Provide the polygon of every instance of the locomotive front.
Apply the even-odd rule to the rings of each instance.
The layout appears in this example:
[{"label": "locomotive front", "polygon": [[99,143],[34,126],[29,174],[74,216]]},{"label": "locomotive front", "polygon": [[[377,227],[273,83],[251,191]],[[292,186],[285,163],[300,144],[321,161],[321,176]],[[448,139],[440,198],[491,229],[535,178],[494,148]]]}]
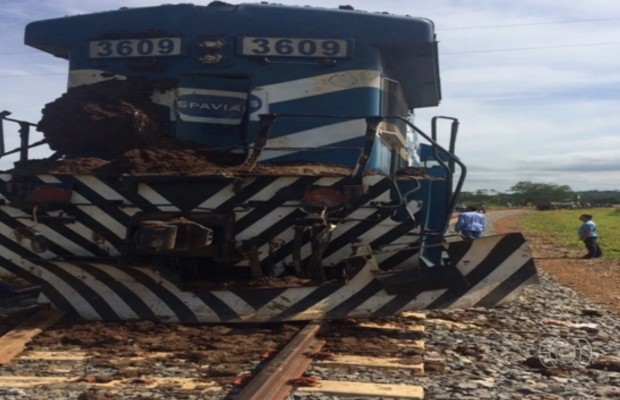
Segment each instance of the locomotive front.
[{"label": "locomotive front", "polygon": [[385,316],[412,309],[495,305],[512,298],[537,278],[525,239],[518,233],[446,243],[445,233],[466,169],[453,152],[458,121],[453,120],[448,150],[436,143],[437,132],[427,135],[410,121],[412,109],[438,105],[440,96],[434,26],[429,20],[356,11],[270,5],[229,5],[216,1],[208,6],[176,5],[114,11],[31,23],[26,32],[26,44],[69,60],[69,90],[47,106],[38,125],[54,155],[46,160],[27,160],[27,149],[13,170],[1,175],[0,192],[5,200],[0,209],[4,222],[0,235],[1,269],[42,286],[41,299],[87,319],[119,320],[139,318],[189,322],[249,322]]}]

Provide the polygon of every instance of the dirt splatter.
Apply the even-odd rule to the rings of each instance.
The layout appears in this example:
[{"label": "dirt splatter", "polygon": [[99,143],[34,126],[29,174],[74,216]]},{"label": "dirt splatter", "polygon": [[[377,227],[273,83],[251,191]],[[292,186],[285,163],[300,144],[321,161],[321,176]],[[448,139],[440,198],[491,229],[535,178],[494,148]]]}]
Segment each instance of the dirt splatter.
[{"label": "dirt splatter", "polygon": [[[11,172],[16,175],[46,174],[86,174],[116,176],[126,174],[197,175],[222,175],[227,176],[244,175],[313,176],[348,176],[352,174],[352,168],[342,166],[304,162],[273,165],[260,164],[247,168],[240,168],[247,156],[211,148],[195,143],[178,141],[171,137],[172,126],[170,121],[168,108],[154,103],[151,98],[154,93],[169,90],[179,86],[175,80],[153,80],[137,78],[123,80],[113,79],[89,85],[75,87],[56,100],[46,105],[37,129],[43,133],[48,144],[56,153],[48,159],[32,160],[17,163]],[[414,178],[433,179],[438,178],[426,175],[424,170],[417,168],[405,168],[397,173],[400,179]]]},{"label": "dirt splatter", "polygon": [[[151,97],[154,92],[171,89],[177,86],[176,81],[161,81],[132,78],[124,80],[111,80],[73,88],[58,99],[46,105],[38,128],[44,135],[51,149],[56,151],[55,155],[48,159],[19,162],[13,172],[20,175],[51,173],[60,174],[85,174],[108,175],[135,174],[181,174],[226,175],[248,174],[265,175],[325,175],[329,176],[350,175],[353,170],[336,165],[318,165],[310,163],[279,165],[258,165],[252,168],[240,169],[246,156],[225,151],[210,149],[196,143],[175,141],[170,135],[171,127],[168,108],[153,103]],[[79,157],[71,156],[78,153]]]},{"label": "dirt splatter", "polygon": [[287,343],[300,328],[302,324],[267,324],[258,326],[246,325],[239,326],[166,324],[150,321],[130,321],[119,323],[87,322],[64,319],[35,338],[32,343],[33,347],[56,351],[74,348],[88,353],[91,364],[108,370],[109,378],[116,379],[147,376],[160,369],[177,367],[187,370],[201,370],[201,378],[209,378],[218,380],[225,384],[264,353],[277,350]]},{"label": "dirt splatter", "polygon": [[42,118],[37,127],[43,133],[51,149],[62,153],[89,152],[120,152],[133,148],[146,145],[165,137],[170,129],[166,108],[153,103],[150,98],[154,90],[162,90],[174,87],[176,83],[169,81],[157,81],[133,78],[126,80],[110,80],[90,85],[72,88],[61,97],[45,106]]},{"label": "dirt splatter", "polygon": [[191,149],[172,149],[168,148],[152,149],[130,149],[113,159],[106,159],[91,157],[57,160],[50,159],[32,160],[22,163],[17,163],[11,173],[17,176],[40,174],[88,174],[104,176],[115,176],[127,174],[138,175],[211,175],[229,176],[250,175],[291,176],[346,176],[351,175],[352,169],[344,166],[310,163],[300,164],[272,165],[260,164],[251,169],[244,169],[237,165],[230,166],[225,162],[215,162],[219,156],[206,155],[197,150]]}]

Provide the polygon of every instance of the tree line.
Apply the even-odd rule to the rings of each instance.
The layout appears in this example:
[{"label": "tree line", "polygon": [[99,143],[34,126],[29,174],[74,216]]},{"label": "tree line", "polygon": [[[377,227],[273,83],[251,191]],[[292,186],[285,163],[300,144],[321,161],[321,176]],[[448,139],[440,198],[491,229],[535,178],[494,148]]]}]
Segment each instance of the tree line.
[{"label": "tree line", "polygon": [[469,205],[479,205],[520,206],[527,205],[540,206],[549,204],[553,202],[573,202],[578,206],[602,206],[614,204],[620,204],[620,191],[601,191],[597,190],[585,191],[574,191],[570,186],[526,181],[520,181],[509,189],[507,192],[501,192],[491,189],[480,189],[473,192],[464,191],[459,194],[457,202]]}]

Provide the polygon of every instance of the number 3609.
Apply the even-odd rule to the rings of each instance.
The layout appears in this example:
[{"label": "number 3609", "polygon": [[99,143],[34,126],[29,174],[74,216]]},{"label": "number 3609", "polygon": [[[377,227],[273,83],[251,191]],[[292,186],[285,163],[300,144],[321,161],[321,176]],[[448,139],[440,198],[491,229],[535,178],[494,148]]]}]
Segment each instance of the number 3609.
[{"label": "number 3609", "polygon": [[126,57],[141,57],[164,56],[180,55],[181,46],[181,42],[180,38],[150,38],[148,39],[105,40],[94,41],[90,42],[89,55],[93,58]]},{"label": "number 3609", "polygon": [[347,41],[340,39],[314,39],[292,38],[275,38],[245,37],[243,40],[243,48],[242,52],[244,55],[267,56],[296,57],[347,57]]}]

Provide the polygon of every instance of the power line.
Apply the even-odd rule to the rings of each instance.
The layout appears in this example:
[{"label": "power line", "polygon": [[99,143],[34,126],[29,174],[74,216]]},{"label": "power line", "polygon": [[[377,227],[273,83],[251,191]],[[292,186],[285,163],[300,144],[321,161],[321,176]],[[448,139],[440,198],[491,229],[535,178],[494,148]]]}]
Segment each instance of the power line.
[{"label": "power line", "polygon": [[[620,42],[600,42],[596,43],[573,44],[563,45],[544,46],[530,47],[506,48],[501,49],[471,50],[448,52],[440,52],[441,55],[450,55],[465,54],[482,53],[505,52],[518,51],[537,50],[561,48],[587,47],[606,46],[619,45]],[[0,79],[7,78],[24,78],[36,76],[55,76],[66,75],[66,73],[62,73],[28,74],[0,75]]]},{"label": "power line", "polygon": [[39,51],[21,51],[17,52],[17,51],[15,52],[4,52],[0,53],[0,55],[7,55],[32,54],[41,54],[41,52]]},{"label": "power line", "polygon": [[611,45],[616,45],[620,44],[620,42],[599,42],[601,43],[578,44],[563,45],[543,46],[531,47],[509,48],[499,49],[477,50],[471,50],[451,52],[441,52],[442,55],[464,54],[473,53],[480,53],[503,52],[516,51],[531,50],[548,49],[561,48],[584,47],[606,46]]},{"label": "power line", "polygon": [[5,78],[26,78],[36,76],[42,76],[67,75],[66,71],[65,73],[42,73],[22,74],[4,75],[0,75],[0,79]]},{"label": "power line", "polygon": [[[456,30],[493,29],[491,28],[506,28],[526,26],[559,24],[578,23],[609,21],[615,21],[620,20],[617,16],[610,18],[604,18],[577,20],[571,20],[527,23],[494,25],[446,28],[442,28],[441,31]],[[443,55],[501,52],[532,50],[561,48],[578,47],[603,46],[620,44],[620,42],[603,42],[599,43],[579,44],[545,46],[497,49],[479,50],[471,50],[452,52],[442,52]],[[50,73],[46,74],[32,74],[10,75],[0,75],[0,79],[5,78],[13,78],[37,76],[66,75],[64,73]],[[0,52],[0,55],[38,54],[41,53],[37,51],[25,51],[21,52]]]},{"label": "power line", "polygon": [[453,30],[465,30],[482,29],[505,28],[519,27],[524,26],[547,25],[559,24],[582,23],[592,22],[611,21],[615,21],[620,20],[620,17],[614,17],[612,18],[602,18],[594,19],[574,20],[554,21],[544,22],[521,23],[511,24],[489,25],[480,26],[443,28],[439,29],[442,31]]},{"label": "power line", "polygon": [[[613,17],[609,18],[601,18],[577,20],[550,21],[546,22],[519,23],[513,24],[487,25],[463,27],[441,28],[440,31],[459,30],[491,29],[496,28],[508,28],[525,26],[546,25],[560,24],[581,23],[593,22],[610,21],[616,21],[620,20],[620,17]],[[29,54],[39,54],[42,52],[36,51],[22,51],[20,52],[0,52],[0,55]]]}]

